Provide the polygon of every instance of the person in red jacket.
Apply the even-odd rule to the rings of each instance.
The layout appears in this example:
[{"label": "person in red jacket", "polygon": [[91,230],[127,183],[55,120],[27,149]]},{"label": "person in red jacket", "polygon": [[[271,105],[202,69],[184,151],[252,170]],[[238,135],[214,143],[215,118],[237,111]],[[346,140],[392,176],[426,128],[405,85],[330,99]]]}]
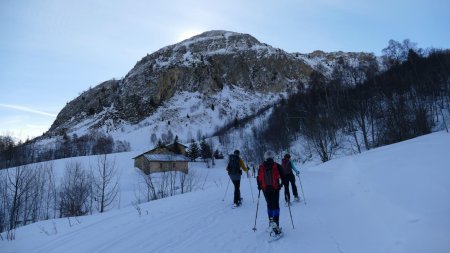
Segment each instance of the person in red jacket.
[{"label": "person in red jacket", "polygon": [[283,185],[280,174],[282,170],[282,166],[274,161],[275,153],[272,151],[267,151],[264,155],[265,160],[259,167],[258,174],[257,178],[258,190],[262,190],[267,204],[267,208],[269,220],[269,225],[272,229],[276,236],[277,235],[281,234],[281,229],[279,226],[279,218],[280,214],[279,199],[279,193]]}]

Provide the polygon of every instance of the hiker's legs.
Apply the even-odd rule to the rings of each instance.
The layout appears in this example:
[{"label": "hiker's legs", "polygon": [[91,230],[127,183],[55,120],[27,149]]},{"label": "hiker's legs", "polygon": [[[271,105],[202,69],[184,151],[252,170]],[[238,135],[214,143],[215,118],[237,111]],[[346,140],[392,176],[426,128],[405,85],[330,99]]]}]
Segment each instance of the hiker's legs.
[{"label": "hiker's legs", "polygon": [[234,202],[235,204],[239,204],[240,202],[240,180],[232,180],[234,187]]},{"label": "hiker's legs", "polygon": [[298,197],[298,193],[295,181],[295,177],[293,174],[289,176],[289,180],[291,184],[294,197]]}]

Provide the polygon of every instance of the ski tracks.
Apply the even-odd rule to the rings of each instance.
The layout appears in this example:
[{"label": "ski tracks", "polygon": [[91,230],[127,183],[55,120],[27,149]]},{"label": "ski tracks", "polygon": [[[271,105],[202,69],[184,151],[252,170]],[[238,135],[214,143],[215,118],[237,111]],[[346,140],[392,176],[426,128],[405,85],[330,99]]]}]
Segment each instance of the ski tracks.
[{"label": "ski tracks", "polygon": [[[82,249],[84,245],[90,245],[90,243],[85,241],[83,243],[79,243],[73,238],[79,238],[79,234],[85,233],[85,231],[91,229],[98,230],[98,225],[103,225],[105,220],[114,219],[118,218],[119,216],[124,215],[120,212],[109,216],[104,219],[98,220],[96,222],[85,224],[85,217],[78,217],[79,220],[83,220],[80,223],[70,228],[72,230],[61,234],[51,235],[54,239],[40,247],[33,249],[33,252],[40,253],[40,252],[44,253],[53,252],[64,252],[66,248],[74,247]],[[90,240],[95,240],[96,237],[91,237]]]}]

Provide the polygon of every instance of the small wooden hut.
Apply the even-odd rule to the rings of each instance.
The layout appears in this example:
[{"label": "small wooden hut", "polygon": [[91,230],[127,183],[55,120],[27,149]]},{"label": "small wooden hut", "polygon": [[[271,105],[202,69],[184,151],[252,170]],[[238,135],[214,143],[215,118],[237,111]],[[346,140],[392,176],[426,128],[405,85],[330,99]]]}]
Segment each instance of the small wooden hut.
[{"label": "small wooden hut", "polygon": [[171,148],[165,147],[159,147],[146,152],[137,156],[133,158],[134,160],[134,166],[138,168],[147,174],[158,172],[175,171],[180,171],[188,174],[188,165],[189,159],[183,155],[174,153]]}]

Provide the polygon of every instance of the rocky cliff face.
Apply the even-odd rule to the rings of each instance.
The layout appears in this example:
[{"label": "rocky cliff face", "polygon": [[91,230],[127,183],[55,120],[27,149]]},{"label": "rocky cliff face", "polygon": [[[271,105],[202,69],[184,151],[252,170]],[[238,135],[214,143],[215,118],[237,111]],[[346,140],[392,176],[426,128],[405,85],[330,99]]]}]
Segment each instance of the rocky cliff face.
[{"label": "rocky cliff face", "polygon": [[[95,118],[95,124],[88,126],[92,128],[100,128],[106,121],[114,125],[125,123],[135,124],[150,116],[161,105],[170,99],[178,92],[197,92],[206,97],[211,97],[223,90],[225,86],[230,88],[237,87],[246,91],[260,94],[290,92],[303,88],[308,81],[309,76],[318,61],[330,61],[325,53],[299,54],[291,54],[260,42],[250,35],[224,31],[209,31],[193,37],[177,44],[166,47],[141,59],[135,66],[123,79],[106,81],[91,89],[82,93],[79,97],[68,103],[58,115],[49,132],[55,134],[60,134],[89,118]],[[221,100],[212,102],[220,104]]]}]

